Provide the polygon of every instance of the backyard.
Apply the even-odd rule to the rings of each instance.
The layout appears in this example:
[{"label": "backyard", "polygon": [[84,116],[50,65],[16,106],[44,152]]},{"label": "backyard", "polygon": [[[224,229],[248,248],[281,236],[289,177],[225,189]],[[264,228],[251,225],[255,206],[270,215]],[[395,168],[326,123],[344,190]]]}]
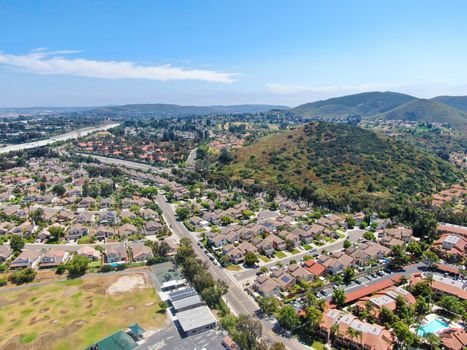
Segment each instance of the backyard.
[{"label": "backyard", "polygon": [[118,330],[126,328],[130,323],[138,322],[144,329],[155,329],[163,327],[167,319],[163,313],[158,313],[160,300],[151,284],[147,280],[146,276],[142,274],[131,274],[122,276],[103,276],[72,280],[41,286],[34,286],[14,291],[6,290],[0,294],[0,349],[82,349]]}]

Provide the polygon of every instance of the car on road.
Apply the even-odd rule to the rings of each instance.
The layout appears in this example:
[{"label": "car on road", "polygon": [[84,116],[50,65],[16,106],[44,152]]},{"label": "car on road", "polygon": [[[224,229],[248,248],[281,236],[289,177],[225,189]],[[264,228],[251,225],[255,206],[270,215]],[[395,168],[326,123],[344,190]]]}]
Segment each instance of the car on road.
[{"label": "car on road", "polygon": [[355,282],[355,283],[359,285],[361,284],[361,281],[357,279],[353,281]]},{"label": "car on road", "polygon": [[381,270],[377,272],[377,275],[381,276],[381,277],[385,275],[384,271]]},{"label": "car on road", "polygon": [[320,293],[324,296],[326,297],[328,294],[325,290],[322,290]]}]

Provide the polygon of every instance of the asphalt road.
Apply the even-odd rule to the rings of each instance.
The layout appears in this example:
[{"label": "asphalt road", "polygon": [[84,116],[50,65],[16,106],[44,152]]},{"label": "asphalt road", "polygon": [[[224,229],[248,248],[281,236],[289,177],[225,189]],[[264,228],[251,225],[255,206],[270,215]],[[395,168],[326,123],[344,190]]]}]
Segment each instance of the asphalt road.
[{"label": "asphalt road", "polygon": [[96,127],[80,129],[64,134],[53,137],[48,139],[26,143],[21,144],[9,145],[0,149],[0,154],[26,149],[28,149],[45,146],[51,144],[61,141],[65,141],[71,139],[73,139],[84,136],[96,131],[103,131],[115,127],[119,125],[119,123],[112,124]]},{"label": "asphalt road", "polygon": [[[344,239],[342,239],[332,244],[323,246],[316,248],[316,251],[306,251],[295,255],[291,257],[280,259],[280,262],[285,265],[289,264],[292,259],[298,261],[306,255],[321,253],[325,250],[330,252],[338,250],[343,249]],[[235,278],[239,281],[255,277],[258,270],[256,269],[249,269],[238,273],[234,274]],[[357,242],[359,238],[363,237],[363,233],[366,231],[356,229],[348,231],[348,239],[353,242]],[[269,268],[276,265],[278,261],[274,261],[263,265],[261,265]]]}]

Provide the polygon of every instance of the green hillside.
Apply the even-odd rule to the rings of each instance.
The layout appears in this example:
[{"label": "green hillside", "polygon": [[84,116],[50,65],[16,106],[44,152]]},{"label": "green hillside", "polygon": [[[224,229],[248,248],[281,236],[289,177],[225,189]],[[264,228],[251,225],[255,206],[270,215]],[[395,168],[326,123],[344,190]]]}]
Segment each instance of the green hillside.
[{"label": "green hillside", "polygon": [[451,107],[467,112],[467,96],[440,96],[432,99],[433,101],[437,102],[442,103]]},{"label": "green hillside", "polygon": [[387,112],[374,117],[389,120],[402,120],[426,122],[437,122],[446,124],[455,129],[467,130],[467,113],[438,102],[431,100],[417,99],[406,103]]},{"label": "green hillside", "polygon": [[[214,176],[227,176],[236,184],[281,190],[296,194],[302,191],[302,195],[314,198],[321,196],[326,197],[337,195],[345,206],[349,201],[349,197],[357,195],[367,195],[380,198],[392,195],[412,195],[420,192],[431,193],[463,176],[449,163],[409,146],[366,130],[348,125],[319,122],[311,123],[288,132],[268,136],[249,146],[237,150],[234,154],[234,162],[220,168]],[[345,199],[345,193],[350,196]]]},{"label": "green hillside", "polygon": [[403,94],[392,92],[368,92],[329,99],[301,105],[290,110],[297,114],[310,117],[339,117],[351,115],[356,115],[367,116],[388,111],[403,104],[416,99],[415,97]]}]

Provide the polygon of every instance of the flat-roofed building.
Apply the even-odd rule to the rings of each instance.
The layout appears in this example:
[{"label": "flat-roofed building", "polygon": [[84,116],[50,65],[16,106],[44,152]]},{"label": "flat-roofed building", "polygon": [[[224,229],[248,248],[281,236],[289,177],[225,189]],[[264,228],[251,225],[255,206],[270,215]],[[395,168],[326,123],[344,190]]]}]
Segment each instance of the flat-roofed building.
[{"label": "flat-roofed building", "polygon": [[179,312],[176,315],[181,327],[183,333],[187,336],[200,333],[215,328],[217,325],[217,320],[211,311],[207,306],[203,305],[198,307]]},{"label": "flat-roofed building", "polygon": [[172,305],[174,309],[177,313],[180,312],[190,309],[191,309],[204,305],[204,303],[198,294],[190,296],[184,298],[175,300],[171,300]]}]

